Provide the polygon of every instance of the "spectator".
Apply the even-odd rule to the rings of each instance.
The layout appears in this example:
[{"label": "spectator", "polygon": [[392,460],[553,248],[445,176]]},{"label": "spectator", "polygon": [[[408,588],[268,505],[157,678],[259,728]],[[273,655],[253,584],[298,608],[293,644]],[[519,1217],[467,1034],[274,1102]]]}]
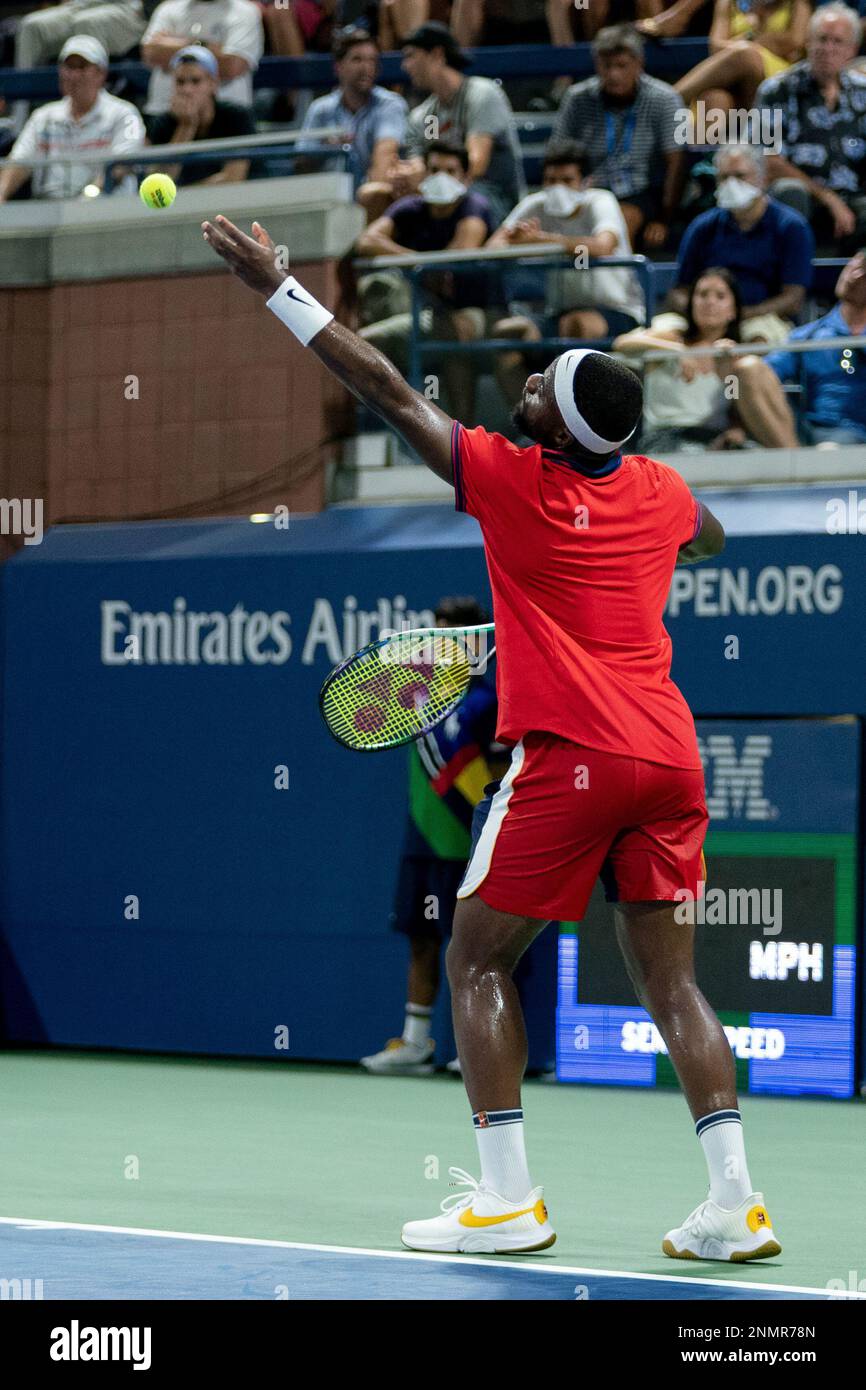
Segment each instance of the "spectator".
[{"label": "spectator", "polygon": [[[798,353],[779,351],[767,356],[767,365],[772,371],[773,390],[764,390],[756,394],[758,406],[773,419],[793,420],[779,383],[801,380],[804,409],[800,433],[807,444],[854,445],[866,443],[866,354],[861,346],[847,349],[829,349]],[[837,304],[830,312],[811,324],[795,329],[790,335],[790,342],[865,335],[866,331],[866,252],[866,247],[856,253],[842,271],[836,285]]]},{"label": "spectator", "polygon": [[811,282],[815,241],[806,219],[767,196],[764,150],[759,146],[745,144],[723,148],[715,156],[717,208],[701,214],[687,227],[678,254],[677,286],[670,295],[673,307],[681,310],[687,301],[688,288],[709,266],[724,266],[738,279],[743,299],[743,320],[769,316],[770,334],[797,317]]},{"label": "spectator", "polygon": [[[417,194],[400,198],[360,236],[356,250],[362,257],[480,248],[493,230],[493,216],[487,199],[469,184],[470,157],[466,148],[444,140],[429,142],[426,155],[426,174]],[[405,374],[411,325],[409,286],[399,271],[385,271],[365,277],[358,286],[362,321],[361,336],[376,344]],[[466,342],[479,339],[484,334],[486,287],[479,288],[479,275],[463,276],[433,271],[425,280],[433,298],[432,328],[435,338]],[[471,413],[474,381],[460,356],[448,355],[441,366],[454,413],[465,419]],[[461,416],[454,402],[466,411]]]},{"label": "spectator", "polygon": [[758,91],[758,101],[763,107],[781,111],[781,147],[768,160],[773,195],[808,218],[820,238],[831,237],[848,252],[866,236],[866,73],[848,66],[859,49],[862,25],[856,13],[847,5],[832,3],[817,10],[809,26],[807,60],[779,77],[765,82]]},{"label": "spectator", "polygon": [[405,41],[403,67],[415,88],[432,94],[410,112],[406,162],[398,166],[391,188],[398,193],[412,191],[424,175],[424,153],[431,139],[449,138],[466,146],[469,156],[469,181],[488,199],[498,222],[525,193],[521,155],[510,103],[500,87],[493,80],[479,76],[464,77],[465,59],[447,26],[431,21],[414,30]]},{"label": "spectator", "polygon": [[642,238],[645,248],[659,248],[666,242],[670,223],[678,207],[684,179],[684,152],[676,137],[677,116],[682,104],[673,88],[643,72],[643,42],[632,26],[619,25],[601,29],[592,46],[597,75],[573,86],[563,101],[554,129],[554,139],[579,139],[587,145],[591,162],[591,184],[612,190],[621,205],[632,247]]},{"label": "spectator", "polygon": [[[558,246],[573,259],[632,255],[626,226],[616,198],[606,190],[586,187],[583,177],[587,157],[584,149],[575,142],[552,143],[545,154],[542,177],[543,190],[522,200],[486,244],[489,248],[547,243]],[[494,338],[509,337],[532,343],[546,336],[562,336],[585,340],[599,340],[625,333],[644,321],[644,302],[634,273],[625,269],[582,268],[538,272],[545,284],[545,313],[536,317],[518,301],[509,304],[509,317],[500,320],[492,330]],[[500,354],[496,377],[507,401],[519,397],[527,374],[522,352]]]},{"label": "spectator", "polygon": [[162,0],[153,13],[141,43],[142,59],[152,70],[145,110],[147,114],[162,113],[170,109],[173,86],[169,66],[171,58],[180,50],[193,44],[209,48],[217,59],[220,81],[219,96],[222,101],[248,107],[252,105],[252,75],[263,52],[263,29],[260,9],[250,0]]},{"label": "spectator", "polygon": [[376,84],[379,50],[370,33],[361,27],[350,27],[335,34],[333,53],[338,85],[334,91],[312,101],[301,128],[306,132],[337,126],[345,132],[344,140],[351,140],[351,168],[359,202],[371,213],[380,214],[383,196],[390,201],[388,182],[405,139],[408,108],[402,97]]},{"label": "spectator", "polygon": [[632,0],[624,4],[619,0],[583,0],[579,6],[572,0],[548,0],[551,13],[551,42],[561,44],[570,42],[566,35],[575,22],[578,26],[580,38],[585,41],[592,40],[603,27],[620,20],[647,20],[659,14],[663,6],[663,0]]},{"label": "spectator", "polygon": [[61,4],[33,10],[19,19],[15,41],[15,66],[21,68],[31,68],[45,65],[56,60],[61,48],[70,37],[87,35],[98,39],[110,57],[121,57],[137,44],[145,30],[146,24],[142,0],[62,0]]},{"label": "spectator", "polygon": [[81,155],[81,164],[49,166],[32,170],[32,193],[35,198],[60,198],[77,196],[87,187],[104,188],[106,165],[90,162],[95,154],[125,155],[142,147],[145,128],[137,107],[104,91],[109,56],[100,42],[89,35],[69,37],[60,51],[59,76],[61,99],[37,108],[27,121],[8,156],[21,164],[0,170],[0,203],[5,202],[31,178],[30,160]]},{"label": "spectator", "polygon": [[[150,145],[163,145],[254,134],[255,124],[250,108],[232,105],[219,99],[219,72],[216,58],[210,50],[199,46],[190,46],[179,51],[171,60],[169,65],[173,75],[173,91],[170,111],[154,117],[149,134]],[[231,183],[243,181],[249,176],[250,160],[244,157],[225,158],[218,155],[211,159],[170,166],[160,166],[178,185]]]},{"label": "spectator", "polygon": [[451,29],[458,45],[465,47],[493,44],[500,45],[520,45],[546,43],[572,43],[573,39],[570,22],[562,23],[560,17],[574,11],[574,0],[454,0],[451,16]]},{"label": "spectator", "polygon": [[711,54],[675,84],[685,106],[701,100],[708,110],[750,109],[754,106],[757,89],[762,81],[783,72],[803,55],[810,12],[809,0],[743,0],[749,8],[742,8],[739,0],[716,0],[709,39]]},{"label": "spectator", "polygon": [[282,56],[301,57],[306,51],[327,52],[331,45],[336,0],[292,0],[288,3],[279,3],[275,0],[263,0],[263,20],[271,54]]},{"label": "spectator", "polygon": [[[475,674],[454,713],[409,747],[408,815],[391,919],[392,928],[409,938],[410,963],[407,984],[407,1001],[402,1037],[389,1041],[381,1051],[361,1059],[361,1064],[372,1073],[413,1075],[432,1074],[435,1044],[430,1037],[430,1026],[441,977],[440,960],[444,941],[450,935],[457,892],[470,856],[473,812],[489,783],[506,774],[505,748],[495,743],[497,704],[494,686],[488,675]],[[467,597],[441,598],[434,611],[437,628],[480,625],[490,619],[476,599]],[[449,1070],[459,1070],[459,1063],[450,1063]]]},{"label": "spectator", "polygon": [[[688,291],[685,320],[671,313],[657,315],[648,329],[639,329],[615,339],[614,350],[629,355],[659,349],[713,347],[731,349],[724,356],[689,357],[646,363],[644,375],[644,411],[640,450],[651,456],[668,452],[692,452],[741,447],[746,441],[746,428],[761,443],[771,445],[778,442],[774,434],[764,433],[762,418],[753,409],[755,391],[742,392],[742,398],[731,402],[726,388],[732,372],[739,377],[740,363],[736,348],[742,337],[741,322],[742,303],[736,280],[726,268],[715,266],[702,273]],[[759,379],[770,370],[753,354],[749,359]],[[791,448],[797,444],[793,428],[786,442]]]},{"label": "spectator", "polygon": [[[674,4],[650,16],[638,18],[636,26],[640,33],[652,39],[673,38],[696,32],[698,28],[697,16],[710,4],[710,0],[675,0]],[[707,21],[703,20],[699,33],[707,34]]]}]

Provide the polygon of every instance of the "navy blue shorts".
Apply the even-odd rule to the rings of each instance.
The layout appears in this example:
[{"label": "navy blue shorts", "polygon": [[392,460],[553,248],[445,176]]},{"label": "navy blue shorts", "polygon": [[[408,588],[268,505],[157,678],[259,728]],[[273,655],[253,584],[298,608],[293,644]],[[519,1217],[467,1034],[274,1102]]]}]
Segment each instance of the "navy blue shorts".
[{"label": "navy blue shorts", "polygon": [[400,864],[393,908],[390,919],[391,929],[409,936],[443,936],[451,933],[457,890],[467,867],[463,860],[444,860],[431,857],[410,855],[403,858]]}]

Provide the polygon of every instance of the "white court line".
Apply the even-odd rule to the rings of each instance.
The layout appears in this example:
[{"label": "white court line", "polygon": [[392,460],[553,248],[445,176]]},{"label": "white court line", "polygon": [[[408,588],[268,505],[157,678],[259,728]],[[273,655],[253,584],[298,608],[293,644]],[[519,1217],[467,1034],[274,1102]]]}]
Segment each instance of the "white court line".
[{"label": "white court line", "polygon": [[670,1283],[795,1293],[811,1293],[831,1297],[866,1300],[866,1294],[815,1287],[735,1280],[724,1280],[673,1275],[644,1274],[628,1271],[545,1264],[507,1258],[507,1264],[492,1267],[490,1260],[459,1254],[438,1254],[287,1241],[265,1238],[244,1237],[24,1218],[0,1217],[0,1225],[13,1225],[23,1229],[76,1230],[211,1243],[221,1243],[392,1259],[477,1266],[484,1267],[517,1268],[535,1273],[576,1274]]}]

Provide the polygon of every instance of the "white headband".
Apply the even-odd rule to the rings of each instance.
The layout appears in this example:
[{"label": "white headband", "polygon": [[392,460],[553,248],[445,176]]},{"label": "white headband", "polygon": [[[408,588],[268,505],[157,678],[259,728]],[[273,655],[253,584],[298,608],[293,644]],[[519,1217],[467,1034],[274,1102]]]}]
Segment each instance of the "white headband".
[{"label": "white headband", "polygon": [[572,349],[566,351],[558,358],[554,376],[554,391],[556,402],[565,424],[578,443],[591,452],[598,453],[609,453],[617,449],[633,435],[637,425],[622,439],[615,441],[606,440],[592,430],[579,412],[574,399],[574,378],[580,362],[594,351],[593,349]]}]

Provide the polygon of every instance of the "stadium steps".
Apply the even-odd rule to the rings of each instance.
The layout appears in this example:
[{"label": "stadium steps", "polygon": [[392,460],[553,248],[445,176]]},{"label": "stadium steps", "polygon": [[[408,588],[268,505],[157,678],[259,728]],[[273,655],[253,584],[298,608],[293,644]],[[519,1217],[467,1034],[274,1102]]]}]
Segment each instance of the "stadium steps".
[{"label": "stadium steps", "polygon": [[[832,448],[800,448],[792,451],[756,449],[739,451],[668,455],[665,460],[676,467],[691,487],[720,489],[818,484],[853,485],[863,480],[863,450],[859,447]],[[431,472],[413,460],[399,440],[387,430],[348,442],[334,474],[329,492],[330,504],[371,505],[440,501],[452,502],[454,491]]]}]

